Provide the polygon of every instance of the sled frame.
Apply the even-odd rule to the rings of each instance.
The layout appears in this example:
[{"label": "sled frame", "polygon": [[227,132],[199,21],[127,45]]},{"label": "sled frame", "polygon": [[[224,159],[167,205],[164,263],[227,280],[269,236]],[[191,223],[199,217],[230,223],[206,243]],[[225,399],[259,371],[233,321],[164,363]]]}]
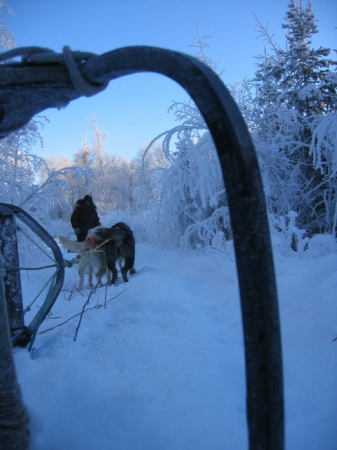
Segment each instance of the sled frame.
[{"label": "sled frame", "polygon": [[[250,135],[239,110],[229,92],[218,76],[207,66],[198,60],[186,54],[154,47],[133,46],[118,49],[98,56],[74,55],[74,63],[69,63],[69,48],[61,56],[42,48],[38,57],[26,55],[20,63],[11,61],[0,66],[0,136],[5,136],[26,124],[35,115],[48,108],[65,106],[70,102],[83,95],[93,95],[106,87],[111,80],[127,75],[142,72],[152,72],[164,75],[179,83],[191,97],[199,109],[211,133],[218,154],[227,195],[233,234],[240,293],[245,352],[249,446],[250,450],[265,449],[280,450],[284,448],[284,410],[281,335],[275,274],[265,198],[256,154]],[[78,82],[78,73],[83,78]]]}]

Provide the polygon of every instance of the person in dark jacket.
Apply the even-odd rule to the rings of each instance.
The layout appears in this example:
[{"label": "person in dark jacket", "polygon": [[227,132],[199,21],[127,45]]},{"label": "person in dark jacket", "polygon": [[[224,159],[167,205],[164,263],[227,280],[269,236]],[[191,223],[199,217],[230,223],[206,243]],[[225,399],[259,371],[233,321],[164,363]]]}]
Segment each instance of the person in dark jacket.
[{"label": "person in dark jacket", "polygon": [[96,208],[95,204],[94,204],[90,195],[86,195],[81,199],[77,200],[74,211],[71,216],[71,224],[77,237],[77,241],[80,242],[84,241],[86,237],[89,230],[97,226],[101,225]]}]

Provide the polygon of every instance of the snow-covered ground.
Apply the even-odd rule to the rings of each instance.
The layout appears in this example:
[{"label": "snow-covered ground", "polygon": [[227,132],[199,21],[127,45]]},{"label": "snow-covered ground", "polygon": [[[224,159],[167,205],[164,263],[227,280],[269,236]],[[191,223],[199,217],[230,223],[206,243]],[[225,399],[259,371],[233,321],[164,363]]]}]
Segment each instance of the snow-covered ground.
[{"label": "snow-covered ground", "polygon": [[[180,252],[176,250],[138,245],[136,259],[137,274],[115,287],[101,288],[91,296],[79,327],[80,313],[91,291],[85,288],[80,294],[73,289],[77,279],[77,265],[67,269],[63,291],[39,331],[52,330],[37,335],[32,356],[23,348],[14,348],[15,363],[25,403],[30,414],[31,450],[242,450],[248,448],[245,401],[244,357],[240,307],[234,255],[229,244],[227,253]],[[337,254],[331,237],[315,241],[302,256],[286,254],[276,247],[275,258],[282,329],[285,388],[286,450],[335,450],[337,446],[337,340]],[[40,278],[46,281],[48,276],[39,272],[22,274],[25,301],[29,301]],[[34,315],[39,305],[35,303],[32,308]]]}]

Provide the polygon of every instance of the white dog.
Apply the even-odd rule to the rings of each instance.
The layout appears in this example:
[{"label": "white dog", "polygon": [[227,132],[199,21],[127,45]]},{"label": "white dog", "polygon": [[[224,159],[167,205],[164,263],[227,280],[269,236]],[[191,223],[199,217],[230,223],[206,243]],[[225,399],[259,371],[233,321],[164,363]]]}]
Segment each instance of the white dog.
[{"label": "white dog", "polygon": [[84,275],[87,269],[88,275],[88,287],[93,288],[92,277],[93,269],[96,278],[98,287],[102,287],[101,278],[105,273],[109,282],[111,278],[111,273],[107,267],[106,254],[104,250],[100,249],[95,250],[98,245],[93,243],[91,240],[86,240],[82,242],[74,242],[60,235],[59,242],[64,248],[75,252],[82,256],[79,261],[78,266],[78,276],[79,274],[78,290],[82,289],[84,281]]}]

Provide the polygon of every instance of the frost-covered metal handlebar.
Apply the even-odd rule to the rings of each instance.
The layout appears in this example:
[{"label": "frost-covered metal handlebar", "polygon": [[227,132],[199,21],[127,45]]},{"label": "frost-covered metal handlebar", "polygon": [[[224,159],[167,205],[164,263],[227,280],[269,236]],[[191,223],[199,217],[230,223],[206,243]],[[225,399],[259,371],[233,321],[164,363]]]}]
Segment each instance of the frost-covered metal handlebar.
[{"label": "frost-covered metal handlebar", "polygon": [[256,154],[246,126],[237,106],[226,88],[217,75],[208,67],[193,57],[173,51],[143,46],[136,46],[118,49],[99,56],[78,52],[71,53],[67,47],[60,55],[45,49],[19,49],[2,55],[0,61],[19,56],[23,57],[20,62],[8,62],[0,64],[0,137],[24,125],[36,114],[50,107],[61,108],[82,95],[92,95],[105,88],[112,79],[139,72],[156,72],[167,76],[179,83],[190,95],[198,107],[208,126],[218,153],[227,193],[233,233],[240,290],[245,348],[247,395],[247,411],[250,449],[264,449],[281,450],[284,446],[284,417],[282,361],[280,329],[276,283],[264,194]]}]

